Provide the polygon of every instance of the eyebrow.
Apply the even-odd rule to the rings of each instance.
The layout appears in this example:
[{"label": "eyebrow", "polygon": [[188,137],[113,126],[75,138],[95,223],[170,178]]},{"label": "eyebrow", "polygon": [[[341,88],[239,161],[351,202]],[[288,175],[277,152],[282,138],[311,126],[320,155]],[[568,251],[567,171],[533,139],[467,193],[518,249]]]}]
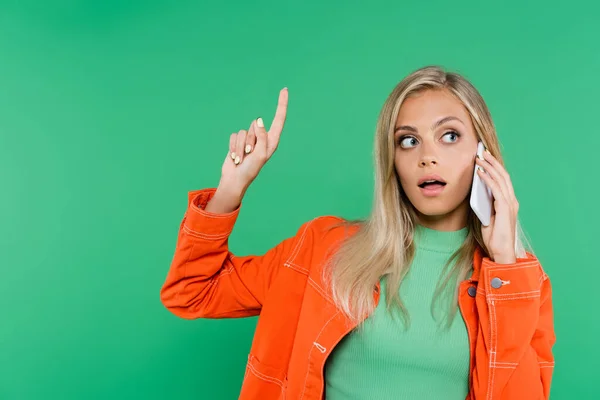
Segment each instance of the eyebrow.
[{"label": "eyebrow", "polygon": [[[432,125],[431,130],[433,130],[445,123],[452,120],[456,120],[460,122],[464,125],[464,124],[458,117],[452,116],[449,116],[442,118],[436,122]],[[403,126],[399,126],[394,129],[394,133],[395,133],[400,130],[404,130],[409,131],[415,133],[417,133],[417,129],[413,126],[407,125],[401,125]]]}]

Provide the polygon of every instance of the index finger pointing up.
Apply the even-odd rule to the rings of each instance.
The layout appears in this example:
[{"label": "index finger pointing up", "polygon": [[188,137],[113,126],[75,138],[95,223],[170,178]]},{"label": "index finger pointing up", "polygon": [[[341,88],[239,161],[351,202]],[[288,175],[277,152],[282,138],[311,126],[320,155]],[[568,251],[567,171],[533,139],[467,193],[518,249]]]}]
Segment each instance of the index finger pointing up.
[{"label": "index finger pointing up", "polygon": [[275,115],[272,123],[268,132],[268,149],[271,153],[277,147],[281,133],[283,129],[285,122],[287,113],[288,99],[288,91],[287,87],[281,90],[279,96],[278,103]]}]

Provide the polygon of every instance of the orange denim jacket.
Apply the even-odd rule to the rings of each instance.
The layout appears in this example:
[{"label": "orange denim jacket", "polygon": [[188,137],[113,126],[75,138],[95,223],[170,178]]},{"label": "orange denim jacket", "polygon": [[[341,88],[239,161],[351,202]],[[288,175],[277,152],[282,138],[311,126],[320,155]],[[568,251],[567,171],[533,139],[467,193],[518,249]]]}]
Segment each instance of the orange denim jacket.
[{"label": "orange denim jacket", "polygon": [[[236,256],[228,250],[228,239],[241,207],[228,214],[209,213],[203,210],[216,189],[206,189],[189,192],[187,211],[181,223],[176,247],[171,266],[161,291],[161,302],[174,314],[185,319],[246,317],[259,315],[239,399],[261,399],[321,400],[324,396],[324,365],[335,346],[354,327],[334,305],[329,289],[321,282],[321,269],[330,249],[353,232],[342,227],[329,229],[343,220],[325,215],[303,224],[294,236],[286,239],[263,255]],[[495,264],[478,250],[474,256],[474,271],[471,278],[460,283],[459,306],[467,327],[470,344],[470,367],[468,400],[493,399],[548,399],[554,364],[552,349],[555,340],[550,281],[536,258],[530,254],[511,265]],[[380,287],[374,287],[374,299],[378,302]]]}]

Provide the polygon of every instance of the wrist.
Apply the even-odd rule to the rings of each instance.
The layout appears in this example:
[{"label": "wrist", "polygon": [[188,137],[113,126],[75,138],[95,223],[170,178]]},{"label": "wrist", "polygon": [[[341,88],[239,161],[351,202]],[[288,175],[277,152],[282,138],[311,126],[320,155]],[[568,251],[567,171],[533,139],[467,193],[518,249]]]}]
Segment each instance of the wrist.
[{"label": "wrist", "polygon": [[228,184],[220,183],[205,209],[207,211],[217,213],[227,213],[232,212],[239,207],[243,197],[245,189],[232,184]]},{"label": "wrist", "polygon": [[217,187],[216,191],[214,196],[224,197],[229,198],[240,201],[243,197],[246,190],[246,188],[233,182],[227,182],[221,181]]}]

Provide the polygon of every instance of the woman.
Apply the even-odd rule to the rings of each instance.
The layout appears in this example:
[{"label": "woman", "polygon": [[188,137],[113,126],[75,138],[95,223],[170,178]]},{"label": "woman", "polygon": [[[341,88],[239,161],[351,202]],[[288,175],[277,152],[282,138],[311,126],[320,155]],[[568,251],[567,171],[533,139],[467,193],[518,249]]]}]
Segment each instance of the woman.
[{"label": "woman", "polygon": [[[218,188],[189,192],[189,206],[181,226],[173,262],[161,292],[162,303],[171,311],[182,318],[225,318],[260,315],[239,399],[453,399],[548,399],[554,362],[551,348],[555,342],[550,282],[536,257],[525,249],[519,236],[518,205],[509,176],[503,166],[494,126],[485,102],[475,88],[463,77],[432,66],[415,71],[398,84],[385,102],[377,124],[375,145],[376,181],[373,212],[366,221],[349,221],[327,215],[305,223],[298,232],[261,256],[237,256],[228,251],[228,239],[238,215],[244,193],[276,149],[285,120],[288,97],[287,89],[282,89],[274,121],[268,134],[260,117],[249,128],[232,135]],[[482,226],[468,205],[474,169],[493,192],[495,213],[489,226]],[[479,140],[489,149],[482,160],[475,156]]]}]

